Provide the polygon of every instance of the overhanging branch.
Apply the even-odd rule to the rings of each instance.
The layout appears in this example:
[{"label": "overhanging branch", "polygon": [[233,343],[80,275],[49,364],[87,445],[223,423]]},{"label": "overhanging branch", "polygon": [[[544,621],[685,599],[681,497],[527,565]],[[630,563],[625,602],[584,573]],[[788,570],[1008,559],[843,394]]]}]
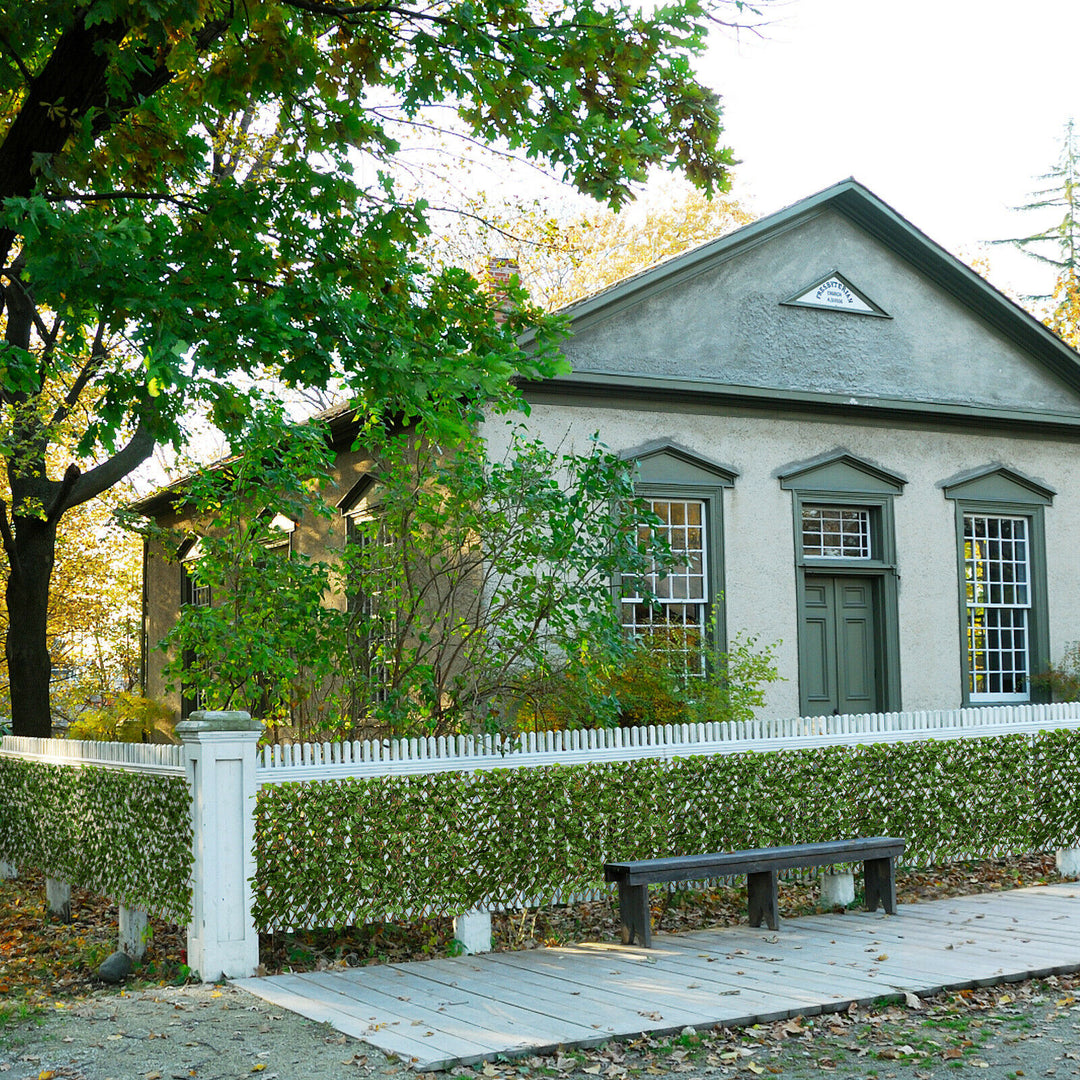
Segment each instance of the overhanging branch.
[{"label": "overhanging branch", "polygon": [[132,437],[124,447],[110,458],[78,477],[72,485],[58,512],[62,513],[93,498],[112,487],[146,460],[152,454],[156,441],[154,436],[144,423],[140,423]]}]

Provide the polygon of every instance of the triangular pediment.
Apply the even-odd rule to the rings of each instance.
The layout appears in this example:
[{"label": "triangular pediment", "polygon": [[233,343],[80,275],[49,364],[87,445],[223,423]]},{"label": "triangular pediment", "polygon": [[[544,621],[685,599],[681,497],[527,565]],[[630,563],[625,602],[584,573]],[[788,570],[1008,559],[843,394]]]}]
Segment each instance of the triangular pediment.
[{"label": "triangular pediment", "polygon": [[731,487],[738,475],[734,469],[708,459],[669,440],[657,440],[620,453],[622,458],[636,462],[638,467],[638,482],[645,484],[676,484]]},{"label": "triangular pediment", "polygon": [[890,317],[885,311],[836,269],[823,277],[800,289],[792,296],[781,302],[786,306],[804,307],[886,318]]},{"label": "triangular pediment", "polygon": [[1006,504],[1029,504],[1050,505],[1056,492],[1044,484],[1002,465],[992,464],[979,469],[964,473],[945,481],[941,485],[946,497],[951,499]]},{"label": "triangular pediment", "polygon": [[365,473],[356,481],[339,501],[337,507],[341,514],[346,515],[356,509],[361,502],[368,494],[375,484],[375,478],[369,473]]},{"label": "triangular pediment", "polygon": [[624,388],[634,396],[678,398],[681,408],[715,395],[747,402],[752,407],[903,412],[932,418],[943,413],[967,422],[988,416],[1010,423],[1080,426],[1080,356],[1024,310],[927,237],[860,184],[849,180],[662,264],[646,270],[564,310],[571,327],[562,349],[573,371],[546,383],[566,393],[612,396]]},{"label": "triangular pediment", "polygon": [[795,463],[782,469],[777,473],[782,488],[804,492],[855,494],[883,494],[900,495],[907,480],[903,477],[841,449],[806,462]]}]

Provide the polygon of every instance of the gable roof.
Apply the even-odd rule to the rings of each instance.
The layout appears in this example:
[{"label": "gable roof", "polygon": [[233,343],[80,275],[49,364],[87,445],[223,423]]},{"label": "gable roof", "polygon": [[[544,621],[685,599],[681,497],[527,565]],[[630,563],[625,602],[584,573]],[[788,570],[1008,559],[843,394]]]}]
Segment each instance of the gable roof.
[{"label": "gable roof", "polygon": [[[562,309],[576,332],[687,281],[720,264],[830,211],[841,215],[941,289],[994,330],[1023,350],[1038,365],[1080,394],[1080,355],[1020,306],[943,248],[858,181],[849,178],[735,231],[629,277]],[[551,381],[569,383],[594,381],[596,373],[574,372]]]},{"label": "gable roof", "polygon": [[[325,426],[327,440],[332,449],[341,450],[352,446],[359,431],[358,411],[355,403],[345,402],[328,408],[299,422],[305,424],[317,423]],[[191,478],[190,474],[156,489],[128,503],[125,509],[147,517],[153,517],[166,513],[183,505],[187,498],[188,486]],[[240,458],[235,454],[230,454],[204,465],[199,471],[216,471],[225,469]]]}]

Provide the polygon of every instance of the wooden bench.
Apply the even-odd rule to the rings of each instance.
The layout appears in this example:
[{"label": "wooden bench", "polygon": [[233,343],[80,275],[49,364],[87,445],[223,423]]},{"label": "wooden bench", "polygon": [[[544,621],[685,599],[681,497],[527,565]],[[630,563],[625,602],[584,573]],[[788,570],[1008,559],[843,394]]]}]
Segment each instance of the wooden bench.
[{"label": "wooden bench", "polygon": [[828,842],[791,845],[734,852],[668,857],[634,861],[605,863],[605,881],[618,883],[623,944],[632,944],[636,936],[645,948],[651,947],[650,909],[647,885],[660,882],[701,880],[743,874],[747,876],[750,926],[758,927],[764,920],[770,929],[778,930],[778,872],[782,870],[862,861],[864,870],[866,908],[872,912],[881,904],[887,913],[894,914],[896,907],[894,863],[905,849],[905,839],[890,837],[872,837]]}]

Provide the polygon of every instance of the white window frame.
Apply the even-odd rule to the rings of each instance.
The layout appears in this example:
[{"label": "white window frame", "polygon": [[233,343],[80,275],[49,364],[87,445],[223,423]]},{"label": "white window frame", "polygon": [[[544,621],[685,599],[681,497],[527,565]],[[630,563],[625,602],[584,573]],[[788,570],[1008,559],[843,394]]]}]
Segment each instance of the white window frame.
[{"label": "white window frame", "polygon": [[[871,560],[875,557],[873,534],[873,513],[870,507],[806,501],[801,504],[802,549],[804,558],[846,562]],[[820,550],[815,550],[813,545],[807,546],[808,518],[813,514],[819,515]],[[836,552],[826,551],[828,534],[824,526],[827,520],[833,520],[840,526],[836,534],[839,541]],[[843,526],[853,522],[858,524],[858,530],[846,530]],[[849,545],[847,541],[855,539],[855,545]]]},{"label": "white window frame", "polygon": [[[680,493],[651,493],[643,496],[655,514],[657,506],[667,506],[669,519],[663,526],[674,555],[681,553],[701,560],[699,568],[677,560],[668,573],[658,579],[655,564],[644,580],[655,597],[644,621],[638,619],[639,610],[645,603],[639,591],[624,592],[620,599],[620,621],[625,631],[647,642],[659,628],[686,628],[698,637],[700,646],[693,650],[688,641],[684,647],[671,650],[684,656],[683,671],[689,678],[701,678],[707,674],[709,646],[709,623],[712,610],[710,548],[712,542],[709,499]],[[701,531],[697,547],[679,546],[672,542],[672,532],[679,529]],[[676,505],[699,508],[699,522],[691,523],[684,512],[682,524],[670,521],[670,508]],[[696,620],[677,619],[667,615],[666,610],[681,607],[685,608],[698,607]],[[674,592],[678,582],[684,582],[686,596],[663,596],[664,591]],[[629,609],[632,618],[625,617]],[[699,590],[700,596],[690,595]]]},{"label": "white window frame", "polygon": [[[1033,587],[1031,550],[1032,540],[1032,521],[1027,515],[966,510],[963,514],[966,655],[965,666],[969,701],[973,704],[996,703],[1023,703],[1031,700]],[[1007,653],[1015,657],[1020,650],[1014,647],[1007,650],[1001,646],[1001,636],[1019,630],[1023,636],[1023,668],[1012,666],[1006,671],[999,657]],[[1024,691],[977,690],[980,677],[988,682],[1023,675]],[[1021,614],[1020,624],[1010,627],[988,627],[987,622],[991,612],[1011,612],[1014,621]],[[975,642],[977,612],[984,612],[982,629],[986,642],[980,649],[976,649]],[[988,551],[980,556],[974,547],[977,543],[998,546],[993,558]],[[1024,536],[1002,537],[1004,523],[1011,523],[1010,532],[1020,526]],[[998,574],[978,576],[978,565],[998,568]],[[1012,557],[1002,558],[1001,549],[1005,545],[1012,547]],[[992,668],[986,662],[987,657],[999,656],[998,664]],[[983,656],[983,670],[976,669],[976,656]],[[998,634],[995,648],[990,647],[991,634]],[[1022,545],[1022,558],[1016,558],[1016,545]],[[984,536],[975,535],[980,521],[983,527]],[[992,522],[997,535],[990,536]],[[1011,568],[1012,580],[1008,580],[1007,568]]]}]

